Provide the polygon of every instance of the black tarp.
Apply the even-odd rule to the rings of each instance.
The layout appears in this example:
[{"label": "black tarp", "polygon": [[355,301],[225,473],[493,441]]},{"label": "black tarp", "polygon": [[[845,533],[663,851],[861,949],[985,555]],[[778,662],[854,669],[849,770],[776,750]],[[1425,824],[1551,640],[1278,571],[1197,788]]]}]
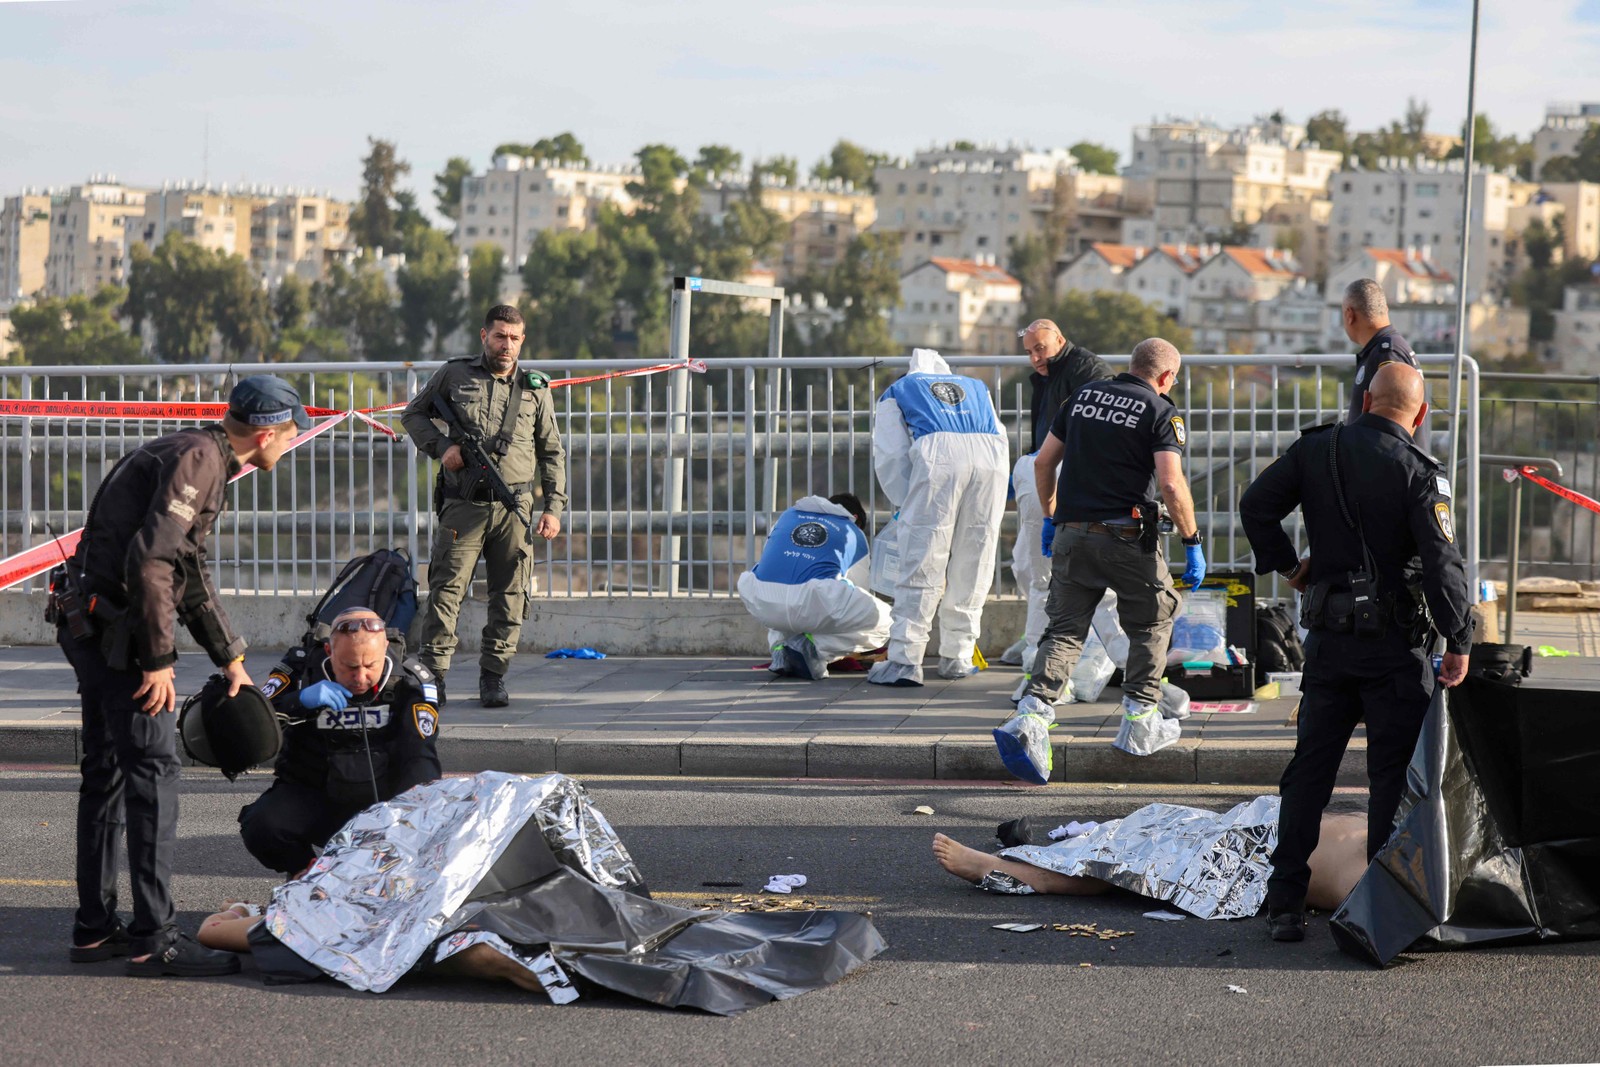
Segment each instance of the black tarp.
[{"label": "black tarp", "polygon": [[1343,952],[1385,966],[1403,951],[1600,938],[1600,686],[1588,682],[1528,680],[1519,685],[1470,677],[1456,688],[1438,690],[1408,770],[1407,791],[1396,830],[1333,918],[1332,933]]}]

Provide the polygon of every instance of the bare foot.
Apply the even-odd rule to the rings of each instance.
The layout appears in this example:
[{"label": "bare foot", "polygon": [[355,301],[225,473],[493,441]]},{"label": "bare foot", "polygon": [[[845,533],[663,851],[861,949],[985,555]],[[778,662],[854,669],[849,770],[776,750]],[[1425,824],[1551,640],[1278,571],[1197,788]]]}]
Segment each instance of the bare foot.
[{"label": "bare foot", "polygon": [[996,868],[996,857],[965,846],[943,834],[935,834],[931,845],[935,858],[945,870],[972,883],[977,883]]}]

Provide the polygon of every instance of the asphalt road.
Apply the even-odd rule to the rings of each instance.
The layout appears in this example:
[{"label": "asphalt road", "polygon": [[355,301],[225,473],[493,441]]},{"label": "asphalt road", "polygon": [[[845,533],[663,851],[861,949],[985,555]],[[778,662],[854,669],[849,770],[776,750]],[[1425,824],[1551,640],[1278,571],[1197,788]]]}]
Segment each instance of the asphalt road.
[{"label": "asphalt road", "polygon": [[[978,784],[593,779],[590,791],[626,840],[654,889],[680,904],[731,891],[702,887],[705,881],[740,881],[753,892],[773,873],[805,873],[808,894],[831,906],[869,911],[890,945],[886,953],[840,984],[731,1019],[659,1009],[599,994],[562,1008],[508,986],[437,979],[405,982],[385,995],[360,994],[332,984],[268,988],[249,964],[234,978],[184,981],[126,979],[118,962],[74,966],[65,960],[72,910],[74,771],[15,767],[0,771],[0,1058],[5,1064],[195,1063],[666,1063],[733,1064],[1126,1062],[1496,1063],[1600,1060],[1600,1025],[1592,1006],[1599,943],[1413,956],[1383,972],[1341,956],[1319,917],[1302,945],[1270,944],[1260,921],[1159,923],[1140,917],[1150,903],[1122,893],[1096,898],[1001,897],[980,893],[936,868],[928,848],[936,829],[981,848],[999,821],[1027,813],[1044,828],[1071,818],[1104,820],[1156,799],[1222,808],[1247,795],[1220,788],[1056,787],[1040,790]],[[235,812],[265,784],[258,776],[238,784],[186,770],[175,895],[188,929],[225,898],[267,899],[272,884],[237,843]],[[1111,941],[991,930],[1000,921],[1093,922],[1134,935]]]}]

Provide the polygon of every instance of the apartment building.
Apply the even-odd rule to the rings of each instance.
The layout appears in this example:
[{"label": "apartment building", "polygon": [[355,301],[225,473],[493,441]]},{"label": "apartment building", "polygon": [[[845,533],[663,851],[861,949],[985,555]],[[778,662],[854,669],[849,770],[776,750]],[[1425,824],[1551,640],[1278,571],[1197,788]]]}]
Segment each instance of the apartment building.
[{"label": "apartment building", "polygon": [[[873,195],[846,182],[834,180],[825,182],[807,182],[794,186],[764,182],[759,189],[760,204],[783,220],[787,229],[774,267],[779,283],[786,285],[811,272],[824,272],[840,262],[851,241],[874,223],[877,213]],[[702,215],[719,222],[734,201],[748,199],[751,190],[747,175],[713,181],[700,190]]]},{"label": "apartment building", "polygon": [[108,284],[122,284],[125,279],[125,227],[128,217],[142,214],[146,192],[119,184],[113,176],[100,176],[52,198],[45,286],[46,295],[60,297],[93,292]]},{"label": "apartment building", "polygon": [[1600,282],[1570,286],[1564,288],[1562,308],[1554,313],[1555,325],[1553,340],[1545,357],[1556,363],[1562,372],[1589,375],[1600,374]]},{"label": "apartment building", "polygon": [[[1256,351],[1259,330],[1273,331],[1260,309],[1289,289],[1308,290],[1308,279],[1291,253],[1277,249],[1228,246],[1205,261],[1190,277],[1186,323],[1194,333],[1197,351],[1220,353],[1247,353]],[[1280,315],[1276,328],[1281,333],[1287,326]],[[1315,336],[1315,322],[1308,331],[1308,339]]]},{"label": "apartment building", "polygon": [[[1415,248],[1424,260],[1456,268],[1461,254],[1463,164],[1458,160],[1441,162],[1420,158],[1409,161],[1386,160],[1377,171],[1351,169],[1338,172],[1332,183],[1328,254],[1331,263],[1343,264],[1360,255],[1362,248]],[[1466,281],[1468,301],[1500,298],[1507,286],[1504,245],[1512,199],[1512,177],[1480,167],[1474,171],[1470,262]]]},{"label": "apartment building", "polygon": [[275,285],[292,272],[307,281],[321,280],[331,259],[350,251],[349,223],[351,204],[326,196],[292,191],[282,195],[272,194],[252,205],[248,241],[249,259],[258,275]]},{"label": "apartment building", "polygon": [[1418,351],[1441,351],[1453,343],[1456,308],[1456,281],[1451,272],[1424,251],[1414,248],[1370,247],[1362,249],[1331,271],[1325,291],[1323,338],[1327,351],[1340,351],[1350,347],[1342,325],[1342,295],[1348,284],[1366,277],[1378,282],[1389,305],[1391,321]]},{"label": "apartment building", "polygon": [[892,317],[891,332],[897,346],[935,348],[946,354],[999,354],[1018,351],[1016,332],[1023,309],[1021,283],[986,257],[983,261],[935,257],[904,273],[901,278],[901,303]]},{"label": "apartment building", "polygon": [[1126,292],[1126,274],[1146,255],[1146,248],[1121,244],[1101,242],[1093,244],[1086,250],[1070,259],[1055,277],[1054,292],[1058,298],[1070,292]]},{"label": "apartment building", "polygon": [[642,177],[636,167],[595,168],[516,156],[496,155],[486,173],[467,177],[462,182],[461,210],[454,238],[458,247],[465,251],[486,244],[499,248],[515,271],[519,271],[539,233],[548,230],[583,230],[594,222],[602,205],[613,204],[625,212],[632,212],[636,203],[626,187]]},{"label": "apartment building", "polygon": [[1042,233],[1054,203],[1058,176],[1072,171],[1077,163],[1065,148],[1042,151],[1013,147],[968,150],[948,148],[919,152],[912,160],[876,168],[877,206],[876,231],[896,234],[900,240],[903,273],[933,258],[975,260],[980,257],[1004,260],[1013,246],[1028,236]]},{"label": "apartment building", "polygon": [[1168,244],[1155,247],[1129,271],[1126,280],[1126,291],[1144,301],[1181,324],[1190,324],[1191,280],[1206,261],[1220,252],[1221,245]]},{"label": "apartment building", "polygon": [[1280,248],[1290,250],[1308,277],[1319,282],[1326,278],[1329,267],[1329,225],[1333,204],[1325,198],[1301,201],[1286,201],[1274,205],[1265,212],[1252,231],[1252,247]]},{"label": "apartment building", "polygon": [[48,256],[52,200],[50,193],[26,192],[17,196],[5,198],[0,204],[0,310],[45,288]]},{"label": "apartment building", "polygon": [[1533,158],[1533,175],[1536,179],[1542,176],[1545,164],[1554,157],[1575,155],[1580,141],[1590,127],[1600,122],[1600,103],[1558,103],[1547,106],[1543,125],[1532,136]]},{"label": "apartment building", "polygon": [[1326,199],[1329,179],[1337,171],[1343,157],[1305,140],[1304,128],[1285,123],[1260,123],[1228,131],[1209,123],[1172,120],[1134,129],[1131,173],[1153,179],[1155,235],[1161,243],[1198,242],[1218,236],[1240,224],[1255,225],[1270,208],[1281,203]]},{"label": "apartment building", "polygon": [[169,232],[174,232],[206,249],[250,259],[250,241],[253,213],[261,198],[212,187],[180,185],[152,191],[146,195],[142,213],[128,216],[125,223],[125,247],[141,242],[152,249],[160,244]]},{"label": "apartment building", "polygon": [[1565,238],[1564,251],[1568,258],[1595,259],[1600,257],[1600,183],[1585,182],[1545,183],[1540,186],[1540,194],[1562,207],[1562,226]]}]

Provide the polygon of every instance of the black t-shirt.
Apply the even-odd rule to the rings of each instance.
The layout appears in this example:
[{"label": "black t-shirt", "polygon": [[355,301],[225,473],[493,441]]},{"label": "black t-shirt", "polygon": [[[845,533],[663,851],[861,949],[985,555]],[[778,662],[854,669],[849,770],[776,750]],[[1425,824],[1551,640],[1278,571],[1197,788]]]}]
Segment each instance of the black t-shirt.
[{"label": "black t-shirt", "polygon": [[1392,325],[1380,328],[1356,356],[1357,368],[1351,395],[1351,404],[1344,421],[1350,425],[1362,416],[1363,399],[1373,378],[1382,365],[1392,362],[1402,362],[1413,367],[1417,367],[1417,360],[1409,344]]},{"label": "black t-shirt", "polygon": [[1157,451],[1183,452],[1187,432],[1175,406],[1141,378],[1125,372],[1108,381],[1095,381],[1084,384],[1058,412],[1049,431],[1065,443],[1065,452],[1058,483],[1055,521],[1131,521],[1133,506],[1158,501],[1154,457]]}]

